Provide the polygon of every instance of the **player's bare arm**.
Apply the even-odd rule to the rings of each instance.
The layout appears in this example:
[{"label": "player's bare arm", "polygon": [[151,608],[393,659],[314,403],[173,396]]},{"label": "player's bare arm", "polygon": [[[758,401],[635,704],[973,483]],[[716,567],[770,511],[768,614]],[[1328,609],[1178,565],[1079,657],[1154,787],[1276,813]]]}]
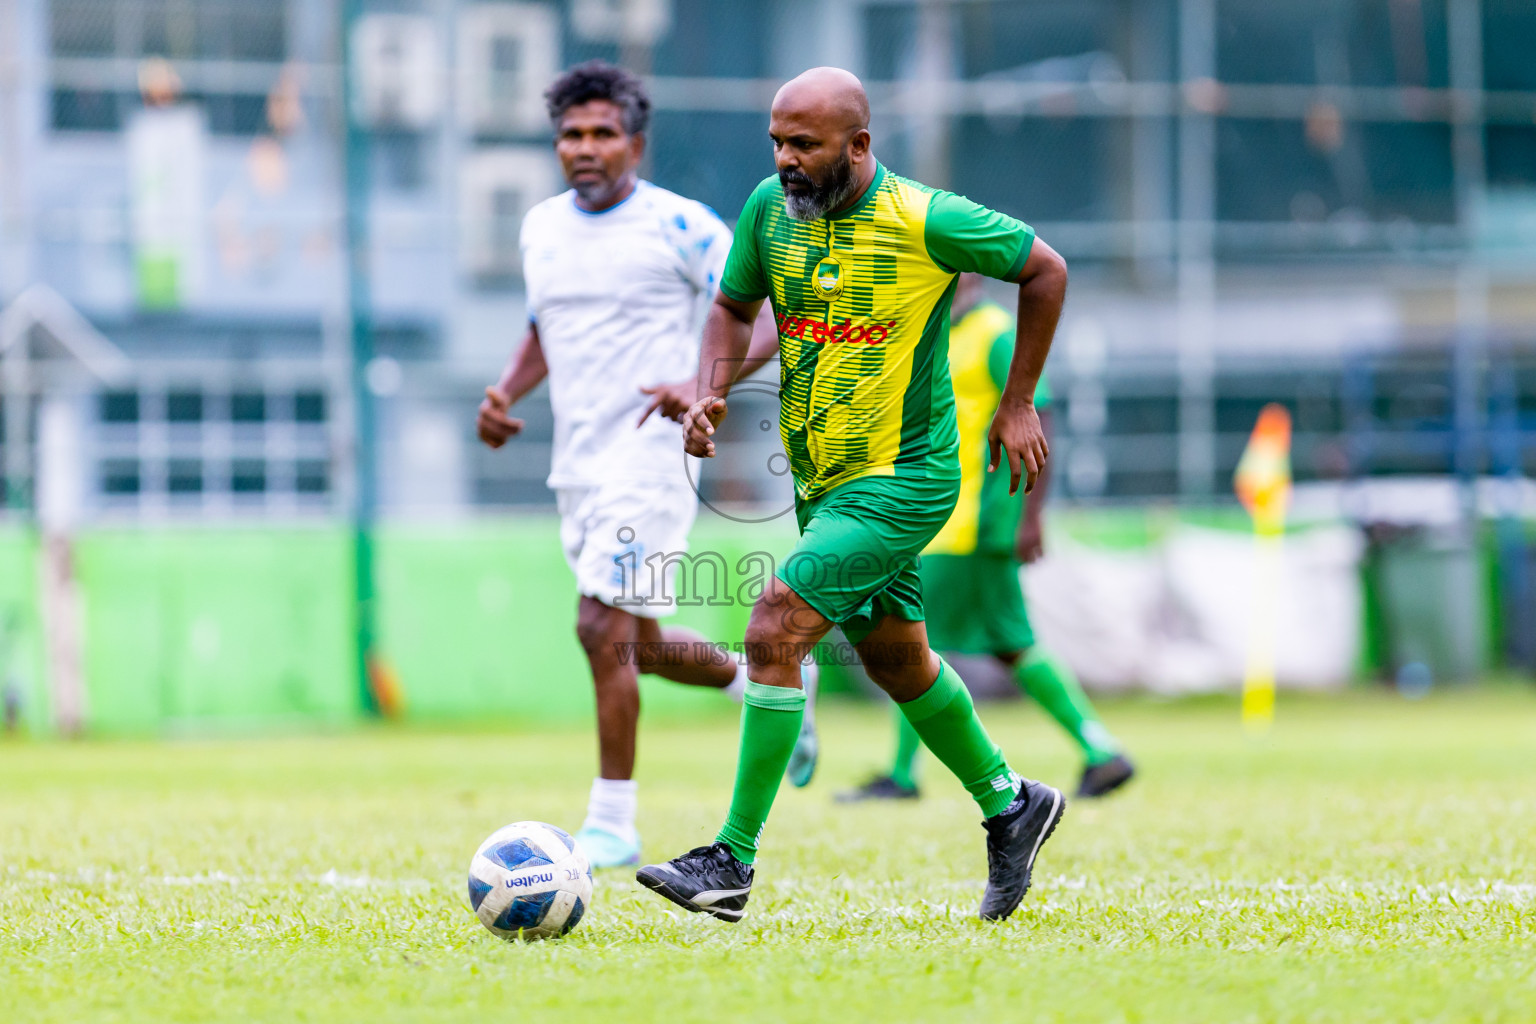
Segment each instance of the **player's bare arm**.
[{"label": "player's bare arm", "polygon": [[522,344],[512,357],[498,382],[486,388],[484,398],[478,410],[477,433],[482,442],[492,449],[499,449],[511,438],[521,432],[524,422],[509,416],[509,408],[546,378],[548,369],[536,325],[530,324]]},{"label": "player's bare arm", "polygon": [[739,381],[751,376],[779,354],[779,339],[777,326],[770,306],[764,302],[754,323],[748,352],[735,372],[733,381]]},{"label": "player's bare arm", "polygon": [[[684,417],[699,395],[697,376],[686,380],[668,384],[640,388],[641,392],[652,397],[638,421],[643,424],[654,411],[676,422],[683,422]],[[776,325],[765,303],[754,324],[749,350],[733,380],[738,380],[751,375],[773,358],[778,352],[778,339]]]},{"label": "player's bare arm", "polygon": [[[1024,564],[1031,564],[1043,557],[1043,509],[1046,503],[1052,471],[1049,458],[1041,466],[1021,519],[1015,541],[1015,557]],[[1047,409],[1037,410],[1046,441],[1048,445],[1053,435],[1051,410]]]},{"label": "player's bare arm", "polygon": [[1042,240],[1036,238],[1020,275],[1016,343],[1005,387],[988,434],[990,457],[988,471],[996,471],[1005,452],[1011,476],[1010,494],[1016,493],[1023,477],[1026,493],[1032,491],[1050,450],[1032,399],[1044,368],[1064,302],[1068,278],[1065,260]]},{"label": "player's bare arm", "polygon": [[714,457],[715,451],[712,436],[717,425],[725,418],[727,411],[726,399],[733,384],[744,375],[751,361],[755,326],[763,306],[763,301],[741,302],[719,293],[707,316],[700,350],[700,369],[696,387],[699,397],[683,418],[685,452],[696,457]]}]

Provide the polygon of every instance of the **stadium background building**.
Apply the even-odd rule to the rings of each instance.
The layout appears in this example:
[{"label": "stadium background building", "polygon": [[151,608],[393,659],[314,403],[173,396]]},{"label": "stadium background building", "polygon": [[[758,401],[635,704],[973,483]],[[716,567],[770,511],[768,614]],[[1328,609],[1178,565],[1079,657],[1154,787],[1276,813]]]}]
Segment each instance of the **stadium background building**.
[{"label": "stadium background building", "polygon": [[[517,238],[522,211],[560,188],[539,93],[560,67],[595,56],[647,73],[656,107],[646,174],[734,219],[748,190],[771,168],[763,116],[777,82],[815,63],[845,64],[870,84],[878,154],[894,169],[1027,219],[1070,260],[1074,284],[1051,370],[1058,399],[1057,498],[1077,508],[1231,509],[1230,476],[1260,407],[1277,400],[1295,417],[1294,467],[1314,517],[1454,527],[1462,551],[1480,514],[1510,521],[1529,510],[1536,398],[1536,110],[1536,9],[1518,0],[784,0],[571,0],[564,2],[217,0],[12,0],[0,15],[0,283],[6,387],[0,437],[8,519],[77,540],[92,629],[150,652],[139,694],[176,709],[202,658],[230,652],[231,633],[188,612],[209,605],[203,586],[163,582],[243,550],[252,571],[294,564],[273,585],[313,602],[273,612],[275,624],[346,619],[326,601],[345,592],[347,547],[315,539],[363,506],[396,530],[381,583],[435,594],[468,588],[484,610],[521,601],[510,582],[488,584],[430,543],[443,524],[488,511],[547,512],[549,413],[542,390],[520,407],[530,431],[500,454],[475,445],[472,408],[523,329]],[[711,468],[703,493],[720,506],[769,510],[786,502],[785,481],[767,470],[773,434],[742,433],[743,457]],[[1506,648],[1536,657],[1523,539],[1507,530],[1497,542]],[[158,550],[154,613],[100,596]],[[433,599],[385,613],[397,648],[429,647]],[[530,558],[537,520],[520,518],[483,534],[508,559]],[[451,671],[467,695],[495,670],[486,652]],[[773,414],[771,388],[744,391],[742,424]],[[318,544],[315,556],[272,555],[276,535]],[[38,666],[44,643],[17,611],[15,632]],[[1351,489],[1361,481],[1409,475],[1412,490]],[[461,565],[463,580],[425,585],[427,566]],[[293,707],[346,705],[295,685]],[[408,689],[430,708],[421,669],[404,666]]]}]

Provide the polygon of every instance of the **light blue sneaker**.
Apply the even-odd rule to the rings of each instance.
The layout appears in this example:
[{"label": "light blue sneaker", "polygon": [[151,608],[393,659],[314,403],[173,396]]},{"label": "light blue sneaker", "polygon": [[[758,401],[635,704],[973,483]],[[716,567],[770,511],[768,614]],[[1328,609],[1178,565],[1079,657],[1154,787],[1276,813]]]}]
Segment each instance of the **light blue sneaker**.
[{"label": "light blue sneaker", "polygon": [[802,684],[806,695],[806,707],[800,731],[785,774],[796,788],[804,788],[812,781],[818,762],[819,745],[815,724],[814,714],[819,678],[819,667],[813,659],[809,659],[801,665]]},{"label": "light blue sneaker", "polygon": [[576,834],[574,838],[586,854],[592,869],[632,866],[640,863],[640,847],[638,841],[631,841],[604,830],[584,826]]}]

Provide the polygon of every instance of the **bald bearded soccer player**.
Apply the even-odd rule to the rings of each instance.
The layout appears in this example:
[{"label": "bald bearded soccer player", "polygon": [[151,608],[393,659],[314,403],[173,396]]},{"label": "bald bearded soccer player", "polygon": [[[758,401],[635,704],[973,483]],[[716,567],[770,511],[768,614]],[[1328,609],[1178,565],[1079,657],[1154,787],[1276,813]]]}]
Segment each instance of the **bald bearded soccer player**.
[{"label": "bald bearded soccer player", "polygon": [[748,669],[737,771],[729,813],[714,843],[637,872],[638,881],[686,909],[734,922],[744,917],[760,838],[805,712],[797,659],[837,624],[854,645],[870,677],[895,700],[926,746],[963,783],[983,813],[989,872],[978,916],[998,920],[1014,912],[1028,888],[1035,858],[1066,810],[1060,791],[1017,775],[982,725],[959,675],[928,646],[916,558],[949,519],[961,485],[955,407],[947,357],[949,309],[960,273],[973,272],[1019,284],[1016,342],[1002,395],[988,433],[991,471],[1009,471],[1011,491],[1031,487],[1049,451],[1032,401],[1066,293],[1066,265],[1027,225],[952,194],[901,178],[881,166],[871,150],[868,101],[859,80],[842,69],[817,68],[784,85],[774,99],[769,128],[778,173],[757,186],[745,205],[703,336],[697,401],[683,419],[686,451],[713,458],[713,432],[727,414],[729,393],[763,301],[772,302],[781,355],[781,436],[794,475],[799,539],[754,607],[746,634]]}]

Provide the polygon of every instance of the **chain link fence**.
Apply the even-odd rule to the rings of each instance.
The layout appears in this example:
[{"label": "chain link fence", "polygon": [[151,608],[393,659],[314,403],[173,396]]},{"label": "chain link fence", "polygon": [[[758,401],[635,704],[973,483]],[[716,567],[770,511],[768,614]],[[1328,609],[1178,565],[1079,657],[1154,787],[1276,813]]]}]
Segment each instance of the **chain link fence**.
[{"label": "chain link fence", "polygon": [[[36,506],[50,458],[89,517],[331,517],[351,506],[358,452],[377,445],[384,511],[402,516],[543,507],[552,416],[542,389],[519,405],[527,432],[500,453],[474,443],[473,408],[524,330],[517,228],[527,207],[561,188],[539,94],[561,67],[591,56],[623,61],[647,73],[656,104],[645,174],[734,218],[752,185],[772,170],[764,114],[778,81],[814,62],[856,68],[870,85],[878,153],[892,168],[1030,220],[1074,265],[1073,293],[1055,357],[1063,493],[1082,502],[1221,495],[1257,407],[1282,400],[1297,418],[1297,474],[1304,479],[1375,473],[1524,472],[1535,461],[1536,319],[1526,299],[1536,259],[1536,12],[1518,0],[1304,0],[991,0],[987,2],[652,0],[319,2],[286,0],[16,0],[0,33],[1,302],[9,309],[0,450],[10,507]],[[731,421],[742,456],[710,467],[703,495],[726,507],[774,509],[790,492],[772,466],[777,408],[770,385],[744,391]],[[380,411],[377,437],[355,436],[348,328],[353,285],[365,299],[375,356],[360,377]],[[349,253],[347,209],[363,210],[367,245]],[[346,177],[347,146],[365,153],[361,176]]]}]

